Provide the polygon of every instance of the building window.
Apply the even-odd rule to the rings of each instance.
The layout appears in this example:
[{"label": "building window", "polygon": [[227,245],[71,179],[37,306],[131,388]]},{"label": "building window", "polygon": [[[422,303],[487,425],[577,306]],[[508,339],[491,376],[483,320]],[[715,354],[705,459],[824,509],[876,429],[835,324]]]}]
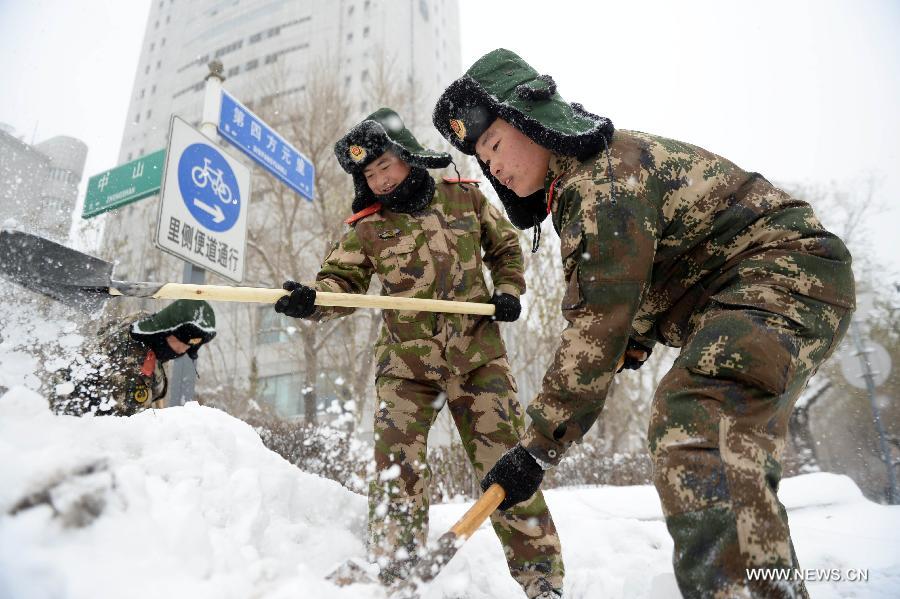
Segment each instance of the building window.
[{"label": "building window", "polygon": [[151,52],[155,49],[155,42],[151,42],[149,49]]},{"label": "building window", "polygon": [[130,152],[129,152],[126,159],[126,162],[130,162],[132,159],[133,158],[133,154]]},{"label": "building window", "polygon": [[262,38],[262,33],[257,33],[250,36],[249,40],[250,44],[259,42]]},{"label": "building window", "polygon": [[151,109],[148,109],[146,113],[146,117],[144,117],[148,119],[151,117],[152,111]]},{"label": "building window", "polygon": [[140,97],[142,100],[145,96],[145,89],[142,88],[140,93]]},{"label": "building window", "polygon": [[161,67],[161,60],[158,60],[156,64],[156,68],[158,71]]},{"label": "building window", "polygon": [[240,70],[239,66],[235,66],[228,69],[226,76],[228,77],[232,77],[238,74]]},{"label": "building window", "polygon": [[145,68],[145,74],[149,74],[150,69],[150,65],[147,65]]},{"label": "building window", "polygon": [[166,38],[164,37],[161,39],[160,46],[161,47],[165,46],[166,40]]},{"label": "building window", "polygon": [[304,414],[303,405],[303,382],[300,376],[295,374],[286,374],[259,378],[260,399],[273,407],[281,417],[290,417]]},{"label": "building window", "polygon": [[351,84],[352,80],[352,76],[348,75],[345,78],[345,85],[349,86]]},{"label": "building window", "polygon": [[151,95],[155,94],[156,88],[156,84],[153,84],[151,88]]},{"label": "building window", "polygon": [[168,15],[166,17],[166,22],[167,24],[170,23],[171,17],[172,16]]},{"label": "building window", "polygon": [[258,344],[263,345],[286,342],[289,338],[288,332],[288,320],[283,316],[277,313],[268,306],[262,306],[259,312],[259,326],[257,338]]},{"label": "building window", "polygon": [[[304,381],[301,375],[293,374],[283,374],[259,378],[259,398],[274,408],[280,416],[288,418],[305,415],[304,398],[305,392],[314,390],[304,388]],[[320,372],[314,384],[314,388],[316,395],[316,412],[322,412],[337,398],[346,399],[345,395],[347,387],[343,378],[340,373],[328,372]]]},{"label": "building window", "polygon": [[280,34],[280,25],[279,27],[275,27],[268,30],[267,33],[267,37],[272,37],[276,36]]},{"label": "building window", "polygon": [[365,26],[363,29],[363,37],[368,39],[370,31],[370,27],[369,26]]},{"label": "building window", "polygon": [[134,120],[134,123],[139,123],[140,121],[140,117],[141,117],[140,113],[137,113]]},{"label": "building window", "polygon": [[362,71],[361,76],[361,81],[365,83],[369,80],[369,72],[367,69]]},{"label": "building window", "polygon": [[277,54],[270,54],[265,57],[265,64],[270,64],[276,62],[277,58]]},{"label": "building window", "polygon": [[243,40],[238,40],[238,41],[218,49],[215,53],[215,57],[217,58],[241,48],[243,44]]},{"label": "building window", "polygon": [[348,15],[352,15],[353,14],[356,6],[351,4],[348,8]]},{"label": "building window", "polygon": [[159,25],[159,20],[155,21],[154,29],[158,29]]},{"label": "building window", "polygon": [[254,59],[247,62],[244,70],[247,71],[257,68],[258,64],[258,59]]}]

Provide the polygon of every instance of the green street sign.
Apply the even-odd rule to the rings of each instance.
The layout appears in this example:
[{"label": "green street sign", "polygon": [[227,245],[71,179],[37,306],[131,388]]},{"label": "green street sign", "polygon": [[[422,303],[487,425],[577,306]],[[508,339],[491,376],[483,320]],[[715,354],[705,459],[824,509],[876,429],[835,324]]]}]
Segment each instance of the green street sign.
[{"label": "green street sign", "polygon": [[91,177],[88,182],[82,218],[87,219],[159,193],[166,150],[164,149]]}]

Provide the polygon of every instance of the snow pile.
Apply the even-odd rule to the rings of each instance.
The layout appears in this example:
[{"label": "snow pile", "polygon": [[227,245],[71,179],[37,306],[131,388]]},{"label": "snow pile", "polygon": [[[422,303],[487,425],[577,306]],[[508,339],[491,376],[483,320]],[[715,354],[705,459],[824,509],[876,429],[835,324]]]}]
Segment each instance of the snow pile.
[{"label": "snow pile", "polygon": [[252,428],[220,411],[191,404],[185,407],[145,412],[131,418],[78,418],[51,415],[45,398],[20,386],[0,397],[0,460],[3,484],[0,491],[0,597],[212,597],[372,597],[378,593],[371,587],[339,590],[322,577],[347,556],[361,555],[366,500],[331,481],[305,474],[265,448]]},{"label": "snow pile", "polygon": [[[336,483],[299,470],[266,448],[253,428],[221,411],[196,405],[144,412],[130,418],[54,416],[38,391],[45,374],[67,363],[83,341],[66,314],[0,301],[0,599],[78,599],[188,597],[193,599],[296,598],[384,599],[384,592],[375,585],[334,586],[323,577],[346,559],[364,556],[366,500]],[[561,537],[567,571],[565,599],[626,598],[670,599],[678,597],[671,566],[672,545],[652,486],[553,489],[545,493]],[[900,595],[900,507],[881,506],[867,501],[848,477],[819,473],[784,481],[780,495],[789,512],[796,549],[804,569],[868,569],[869,582],[810,582],[810,593],[819,598],[863,597],[892,599]],[[422,599],[519,599],[524,596],[507,572],[501,546],[488,525],[483,525],[422,595]],[[430,539],[435,539],[462,515],[470,504],[432,505]],[[595,461],[584,459],[581,468],[597,468]]]},{"label": "snow pile", "polygon": [[[130,418],[53,416],[42,396],[18,386],[0,398],[0,597],[25,598],[241,598],[250,597],[383,598],[383,590],[371,584],[337,588],[323,578],[343,560],[364,555],[365,498],[329,481],[300,471],[265,448],[252,428],[222,412],[196,405],[142,413]],[[678,598],[671,567],[671,544],[653,488],[645,486],[571,488],[548,491],[547,497],[561,536],[567,570],[567,599],[606,597]],[[869,503],[847,477],[818,473],[784,481],[782,497],[789,509],[796,547],[804,568],[869,569],[869,582],[815,582],[809,588],[815,597],[900,597],[900,554],[895,550],[900,526],[900,508]],[[523,597],[507,572],[500,545],[489,526],[483,526],[423,594],[423,599]],[[432,506],[431,539],[448,529],[468,507],[468,503]]]}]

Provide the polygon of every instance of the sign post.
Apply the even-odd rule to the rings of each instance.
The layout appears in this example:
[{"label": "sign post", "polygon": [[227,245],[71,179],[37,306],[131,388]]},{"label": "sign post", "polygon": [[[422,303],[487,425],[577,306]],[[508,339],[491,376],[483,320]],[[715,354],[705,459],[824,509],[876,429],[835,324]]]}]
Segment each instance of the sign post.
[{"label": "sign post", "polygon": [[[159,248],[185,260],[183,282],[203,285],[207,269],[239,283],[243,278],[248,206],[250,197],[250,170],[222,151],[215,143],[223,79],[223,66],[217,59],[209,64],[201,128],[201,133],[176,116],[172,117],[166,163],[162,185],[156,243]],[[183,356],[174,361],[171,392],[168,405],[181,405],[193,399],[196,373],[189,357]]]},{"label": "sign post", "polygon": [[160,189],[166,150],[160,150],[120,166],[95,175],[89,179],[84,204],[82,218],[87,219],[156,194]]},{"label": "sign post", "polygon": [[887,491],[889,504],[896,504],[899,500],[896,477],[891,453],[887,442],[885,430],[880,415],[879,402],[876,396],[876,388],[887,380],[891,367],[890,356],[881,345],[863,338],[860,332],[860,323],[855,317],[850,326],[850,335],[853,349],[841,358],[841,371],[848,383],[855,387],[866,390],[869,400],[874,423],[878,434],[882,458],[887,470]]}]

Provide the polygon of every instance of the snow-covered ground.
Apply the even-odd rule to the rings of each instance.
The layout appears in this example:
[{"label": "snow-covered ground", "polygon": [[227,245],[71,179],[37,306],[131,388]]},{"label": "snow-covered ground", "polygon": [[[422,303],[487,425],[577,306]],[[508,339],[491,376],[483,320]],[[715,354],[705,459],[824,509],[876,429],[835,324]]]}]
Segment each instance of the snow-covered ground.
[{"label": "snow-covered ground", "polygon": [[[42,375],[71,361],[82,341],[75,324],[48,308],[39,314],[33,305],[17,306],[18,295],[0,295],[0,599],[207,598],[309,598],[382,599],[385,593],[375,585],[334,586],[324,578],[337,564],[362,555],[367,500],[334,482],[301,471],[264,447],[254,429],[221,411],[196,405],[145,412],[130,418],[54,416],[39,391]],[[567,570],[566,599],[678,597],[671,568],[671,544],[653,487],[591,487],[551,490],[546,494],[561,536]],[[803,568],[827,570],[829,576],[867,570],[868,582],[810,582],[813,597],[900,597],[900,507],[885,507],[866,500],[848,477],[819,473],[784,481],[780,497],[788,507],[797,551]],[[423,594],[422,599],[510,599],[524,596],[507,572],[499,543],[488,526],[482,526]],[[459,503],[431,507],[432,540],[449,528],[469,506]]]},{"label": "snow-covered ground", "polygon": [[[366,500],[333,482],[302,472],[265,448],[252,428],[220,411],[196,405],[145,412],[130,418],[82,418],[54,416],[40,394],[18,385],[0,399],[0,597],[23,598],[277,598],[383,598],[376,585],[332,586],[323,576],[344,559],[362,555]],[[562,538],[567,570],[566,590],[568,599],[608,597],[677,597],[670,561],[671,547],[653,487],[600,487],[548,491],[547,496]],[[900,508],[869,503],[847,477],[816,473],[784,481],[781,495],[790,512],[796,547],[804,568],[868,569],[868,583],[818,582],[809,585],[814,597],[900,597]],[[483,525],[425,592],[422,599],[522,597],[506,571],[500,545],[488,527]],[[468,507],[464,503],[432,507],[432,538],[447,529]]]}]

